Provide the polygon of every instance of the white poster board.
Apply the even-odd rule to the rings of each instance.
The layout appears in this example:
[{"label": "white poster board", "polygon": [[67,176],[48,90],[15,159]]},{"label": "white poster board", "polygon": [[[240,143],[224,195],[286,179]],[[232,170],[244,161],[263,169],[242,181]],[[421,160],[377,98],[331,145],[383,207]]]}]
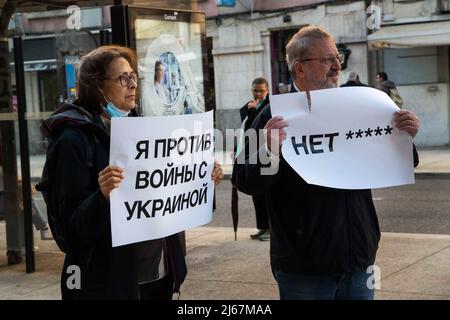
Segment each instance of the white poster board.
[{"label": "white poster board", "polygon": [[111,227],[113,247],[160,238],[211,222],[214,186],[211,177],[214,164],[213,141],[213,116],[211,112],[187,115],[152,117],[130,117],[112,118],[110,158],[110,164],[123,168],[125,177],[119,188],[112,191],[110,199],[111,209]]},{"label": "white poster board", "polygon": [[414,183],[412,138],[407,132],[398,130],[393,123],[394,113],[399,109],[384,92],[368,87],[346,87],[311,91],[311,112],[309,112],[306,94],[302,92],[270,96],[272,116],[282,115],[288,123],[286,130],[287,137],[282,146],[282,156],[307,183],[341,189],[362,189],[379,188]]}]

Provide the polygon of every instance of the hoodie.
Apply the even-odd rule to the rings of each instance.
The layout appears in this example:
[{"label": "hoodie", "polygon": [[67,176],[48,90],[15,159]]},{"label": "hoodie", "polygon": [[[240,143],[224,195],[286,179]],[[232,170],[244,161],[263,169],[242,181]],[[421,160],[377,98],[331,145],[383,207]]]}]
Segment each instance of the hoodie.
[{"label": "hoodie", "polygon": [[385,80],[374,86],[378,89],[384,92],[389,95],[390,95],[390,89],[395,89],[396,87],[394,82],[390,80]]}]

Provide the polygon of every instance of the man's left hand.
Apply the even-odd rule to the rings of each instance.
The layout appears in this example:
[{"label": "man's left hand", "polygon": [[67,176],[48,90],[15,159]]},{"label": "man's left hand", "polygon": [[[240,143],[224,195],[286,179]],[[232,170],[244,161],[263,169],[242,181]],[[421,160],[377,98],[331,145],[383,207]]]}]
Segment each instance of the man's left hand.
[{"label": "man's left hand", "polygon": [[395,125],[399,130],[403,130],[408,132],[413,138],[415,137],[419,129],[420,124],[419,119],[413,112],[406,110],[401,110],[397,112],[396,112],[394,117]]},{"label": "man's left hand", "polygon": [[259,102],[258,100],[251,100],[247,105],[248,109],[256,109],[257,106]]}]

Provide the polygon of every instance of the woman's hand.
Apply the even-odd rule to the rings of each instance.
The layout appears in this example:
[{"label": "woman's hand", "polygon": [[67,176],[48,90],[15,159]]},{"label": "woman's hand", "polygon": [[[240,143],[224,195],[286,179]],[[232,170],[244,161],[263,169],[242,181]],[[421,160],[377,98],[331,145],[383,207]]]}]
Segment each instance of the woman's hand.
[{"label": "woman's hand", "polygon": [[223,180],[224,176],[222,168],[219,162],[215,161],[214,166],[214,168],[212,172],[212,180],[214,181],[215,185],[217,185]]},{"label": "woman's hand", "polygon": [[99,173],[98,184],[99,182],[100,189],[103,195],[107,199],[109,199],[111,191],[118,187],[124,178],[123,169],[116,166],[112,166],[110,165],[100,172]]}]

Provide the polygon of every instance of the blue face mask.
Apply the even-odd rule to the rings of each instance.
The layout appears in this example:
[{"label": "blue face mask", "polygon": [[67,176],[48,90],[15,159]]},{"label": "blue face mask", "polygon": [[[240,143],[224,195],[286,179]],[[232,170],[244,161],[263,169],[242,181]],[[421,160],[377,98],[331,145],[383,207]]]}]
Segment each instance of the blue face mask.
[{"label": "blue face mask", "polygon": [[121,110],[114,105],[113,103],[109,102],[108,103],[106,108],[106,112],[110,115],[111,119],[113,117],[123,117],[128,116],[129,112]]}]

